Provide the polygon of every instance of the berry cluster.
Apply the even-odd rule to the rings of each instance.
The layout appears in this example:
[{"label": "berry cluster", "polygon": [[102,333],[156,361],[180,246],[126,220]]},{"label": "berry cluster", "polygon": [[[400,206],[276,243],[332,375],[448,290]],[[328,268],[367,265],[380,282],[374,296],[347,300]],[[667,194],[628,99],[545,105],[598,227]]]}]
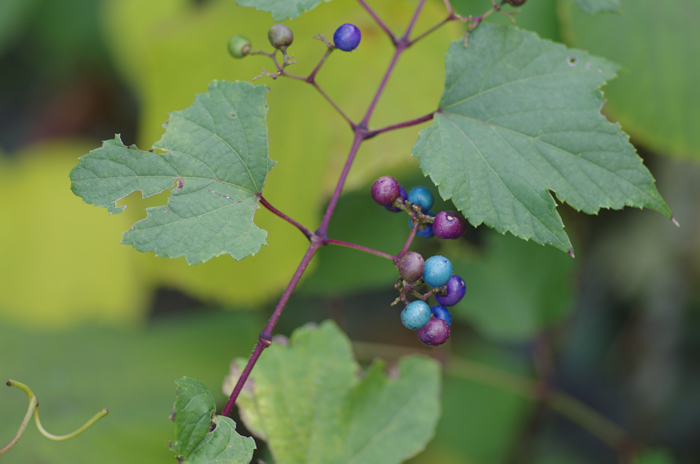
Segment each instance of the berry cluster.
[{"label": "berry cluster", "polygon": [[[403,301],[406,305],[401,314],[401,320],[404,326],[412,330],[417,330],[419,339],[424,343],[431,346],[441,345],[449,338],[452,319],[447,307],[456,305],[465,296],[466,284],[462,278],[453,274],[452,264],[447,258],[437,255],[426,260],[417,252],[410,251],[399,256],[396,265],[401,278],[395,287],[402,293],[393,304]],[[435,200],[429,190],[423,187],[417,187],[408,192],[392,177],[386,176],[378,179],[371,187],[371,193],[373,200],[392,212],[406,211],[409,215],[409,225],[413,229],[413,222],[417,221],[416,235],[426,238],[436,235],[444,239],[456,239],[462,236],[465,230],[465,220],[457,213],[450,211],[434,214],[431,210]],[[433,288],[425,294],[418,293],[415,289],[425,283]],[[433,293],[438,304],[431,307],[425,302]],[[410,303],[407,298],[409,294],[420,298]]]}]

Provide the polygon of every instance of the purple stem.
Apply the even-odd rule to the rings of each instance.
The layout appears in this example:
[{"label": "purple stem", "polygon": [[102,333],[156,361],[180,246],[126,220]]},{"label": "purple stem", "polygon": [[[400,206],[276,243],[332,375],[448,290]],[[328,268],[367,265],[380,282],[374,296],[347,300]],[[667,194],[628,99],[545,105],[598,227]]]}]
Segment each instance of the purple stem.
[{"label": "purple stem", "polygon": [[308,77],[306,82],[314,82],[315,77],[318,72],[326,60],[333,50],[335,50],[335,47],[328,47],[326,52],[323,56],[318,64]]},{"label": "purple stem", "polygon": [[333,239],[326,239],[324,244],[332,244],[355,249],[369,253],[384,258],[389,259],[393,261],[396,258],[392,255],[366,247],[359,245],[351,243]]},{"label": "purple stem", "polygon": [[393,44],[397,44],[397,39],[395,35],[391,31],[388,27],[377,15],[367,3],[363,0],[357,0],[373,18],[375,21],[384,31],[389,37]]},{"label": "purple stem", "polygon": [[420,14],[425,3],[425,0],[419,0],[418,4],[415,11],[405,32],[402,38],[402,41],[407,42],[409,38],[411,32]]},{"label": "purple stem", "polygon": [[436,112],[431,113],[416,119],[378,129],[370,131],[367,135],[367,139],[371,138],[381,133],[402,128],[413,126],[433,119]]},{"label": "purple stem", "polygon": [[238,380],[235,387],[226,404],[222,412],[222,416],[229,416],[235,402],[263,350],[271,345],[272,341],[272,332],[285,306],[313,256],[321,244],[320,240],[313,238],[307,251],[284,292],[273,313],[265,327],[261,333],[253,353],[249,359],[246,366]]},{"label": "purple stem", "polygon": [[281,218],[285,220],[299,229],[307,238],[307,239],[311,240],[313,234],[305,227],[290,217],[286,215],[272,206],[261,194],[259,198],[262,205],[274,214]]},{"label": "purple stem", "polygon": [[416,234],[419,224],[419,223],[415,217],[413,219],[413,225],[411,231],[407,240],[402,249],[399,253],[395,258],[395,263],[407,252]]},{"label": "purple stem", "polygon": [[409,42],[407,46],[410,46],[422,39],[442,26],[448,22],[456,19],[458,19],[451,14],[440,22],[421,34]]},{"label": "purple stem", "polygon": [[370,105],[365,116],[359,126],[367,127],[370,118],[382,93],[395,66],[398,59],[406,48],[406,43],[396,43],[396,50],[388,68]]}]

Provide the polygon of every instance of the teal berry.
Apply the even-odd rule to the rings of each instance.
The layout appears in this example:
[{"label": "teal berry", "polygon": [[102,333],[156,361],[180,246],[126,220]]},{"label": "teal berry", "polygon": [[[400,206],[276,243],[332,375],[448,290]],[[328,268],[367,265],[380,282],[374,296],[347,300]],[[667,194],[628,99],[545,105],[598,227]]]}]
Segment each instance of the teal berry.
[{"label": "teal berry", "polygon": [[[416,232],[416,235],[423,238],[430,238],[434,236],[434,232],[432,224],[425,224],[419,227]],[[424,214],[431,217],[435,217],[435,213],[431,211],[427,210]],[[412,220],[409,216],[409,227],[412,228],[413,224]]]},{"label": "teal berry", "polygon": [[245,36],[237,35],[230,38],[228,44],[228,50],[231,56],[239,59],[244,57],[250,53],[251,49],[251,43]]},{"label": "teal berry", "polygon": [[431,313],[430,308],[427,303],[419,300],[410,303],[401,311],[401,321],[405,327],[411,330],[418,330],[427,325],[431,318],[432,313]]},{"label": "teal berry", "polygon": [[408,200],[411,204],[420,206],[423,212],[430,210],[434,203],[434,199],[432,194],[427,188],[418,186],[412,189],[408,194]]},{"label": "teal berry", "polygon": [[333,39],[335,47],[343,51],[349,52],[355,49],[359,45],[361,38],[361,33],[358,27],[352,24],[347,23],[342,25],[335,31]]},{"label": "teal berry", "polygon": [[435,255],[426,260],[424,266],[424,271],[423,275],[424,281],[433,287],[440,287],[446,284],[452,275],[452,263],[446,258],[439,255]]}]

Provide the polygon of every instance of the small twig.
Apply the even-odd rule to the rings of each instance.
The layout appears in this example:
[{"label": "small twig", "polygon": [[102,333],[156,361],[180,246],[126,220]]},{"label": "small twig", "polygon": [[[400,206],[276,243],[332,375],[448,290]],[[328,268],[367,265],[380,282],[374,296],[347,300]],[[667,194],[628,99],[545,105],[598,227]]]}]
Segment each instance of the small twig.
[{"label": "small twig", "polygon": [[323,244],[336,245],[351,248],[366,252],[383,258],[388,259],[393,261],[395,257],[393,255],[359,245],[351,243],[333,239],[326,239]]},{"label": "small twig", "polygon": [[421,117],[401,123],[370,131],[367,135],[367,139],[371,138],[379,134],[390,131],[407,127],[413,126],[433,119],[436,112],[433,112]]},{"label": "small twig", "polygon": [[402,41],[408,41],[411,33],[424,6],[426,0],[419,0],[418,4],[403,36],[402,37]]},{"label": "small twig", "polygon": [[261,195],[259,196],[260,202],[263,206],[274,214],[288,222],[296,227],[305,235],[307,239],[311,240],[313,234],[308,229],[298,222],[275,208]]},{"label": "small twig", "polygon": [[407,252],[415,236],[420,223],[414,217],[413,224],[410,234],[405,243],[401,251],[396,255],[395,262],[396,262]]},{"label": "small twig", "polygon": [[357,0],[360,4],[372,17],[375,21],[384,31],[388,36],[394,45],[398,42],[396,37],[388,27],[377,15],[367,3],[363,0]]},{"label": "small twig", "polygon": [[328,57],[335,49],[335,47],[331,45],[327,49],[320,61],[308,77],[307,80],[309,82],[314,82],[315,77],[318,72]]}]

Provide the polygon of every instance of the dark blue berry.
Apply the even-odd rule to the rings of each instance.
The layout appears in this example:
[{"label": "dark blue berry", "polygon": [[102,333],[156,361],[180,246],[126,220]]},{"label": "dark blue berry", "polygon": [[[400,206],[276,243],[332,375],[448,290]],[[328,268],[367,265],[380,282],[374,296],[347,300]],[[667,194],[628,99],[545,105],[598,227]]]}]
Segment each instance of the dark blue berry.
[{"label": "dark blue berry", "polygon": [[341,50],[348,52],[354,50],[359,45],[361,38],[361,33],[358,27],[352,24],[347,23],[342,25],[335,31],[333,39],[335,47]]},{"label": "dark blue berry", "polygon": [[[392,204],[388,205],[385,205],[385,208],[389,211],[394,213],[402,211],[401,209],[397,207]],[[405,202],[407,199],[407,193],[403,186],[400,186],[400,198],[402,198]]]},{"label": "dark blue berry", "polygon": [[452,275],[452,263],[446,258],[439,255],[434,255],[424,262],[424,271],[423,275],[424,281],[433,287],[440,287],[446,284]]},{"label": "dark blue berry", "polygon": [[429,346],[437,346],[446,342],[450,335],[449,325],[443,319],[437,318],[432,318],[425,326],[418,330],[418,337],[420,341]]},{"label": "dark blue berry", "polygon": [[423,212],[428,211],[432,207],[434,203],[434,199],[432,194],[427,188],[423,187],[414,187],[408,194],[408,200],[411,204],[420,206]]},{"label": "dark blue berry", "polygon": [[464,297],[466,290],[466,285],[463,279],[457,275],[452,275],[446,284],[446,294],[443,296],[439,294],[436,294],[436,299],[441,306],[454,306]]},{"label": "dark blue berry", "polygon": [[[419,227],[416,232],[416,235],[423,238],[430,238],[434,236],[433,226],[430,224],[425,224]],[[423,213],[431,217],[435,217],[435,213],[429,210]],[[412,228],[413,224],[411,219],[409,216],[409,227]]]},{"label": "dark blue berry", "polygon": [[419,300],[410,303],[401,311],[401,321],[405,327],[411,330],[418,330],[425,326],[431,319],[431,312],[427,303]]},{"label": "dark blue berry", "polygon": [[443,320],[451,327],[452,317],[448,309],[441,305],[435,305],[430,308],[432,313],[435,317]]}]

